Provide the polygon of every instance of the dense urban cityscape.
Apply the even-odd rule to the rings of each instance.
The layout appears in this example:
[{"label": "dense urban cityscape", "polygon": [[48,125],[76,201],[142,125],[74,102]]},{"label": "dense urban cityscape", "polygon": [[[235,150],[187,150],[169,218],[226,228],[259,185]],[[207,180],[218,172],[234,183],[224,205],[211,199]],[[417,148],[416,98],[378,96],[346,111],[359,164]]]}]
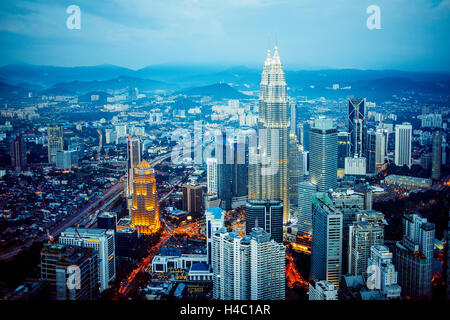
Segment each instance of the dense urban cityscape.
[{"label": "dense urban cityscape", "polygon": [[260,68],[235,67],[231,68],[153,66],[137,70],[108,65],[85,67],[55,67],[27,64],[5,64],[0,70],[0,300],[328,300],[351,301],[386,300],[445,300],[450,298],[450,127],[450,74],[446,72],[423,72],[340,70],[294,71],[283,62],[284,46],[271,44],[270,49],[254,57]]}]

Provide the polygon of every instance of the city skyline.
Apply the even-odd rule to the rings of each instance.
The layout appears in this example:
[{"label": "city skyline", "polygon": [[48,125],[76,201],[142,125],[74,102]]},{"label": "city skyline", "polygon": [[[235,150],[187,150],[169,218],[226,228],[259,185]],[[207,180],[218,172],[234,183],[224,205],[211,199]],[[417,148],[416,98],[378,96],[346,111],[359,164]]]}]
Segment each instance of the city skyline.
[{"label": "city skyline", "polygon": [[[103,3],[81,0],[77,3],[54,0],[20,0],[0,3],[0,63],[23,61],[67,65],[92,64],[96,67],[62,67],[13,64],[0,67],[0,300],[132,300],[157,302],[165,314],[192,315],[278,315],[270,300],[289,300],[295,315],[297,301],[320,300],[359,301],[450,300],[450,72],[446,31],[449,24],[450,0],[385,1],[351,0],[168,0],[162,1],[116,0]],[[432,70],[428,72],[344,69],[313,70],[320,66],[386,69],[397,65],[406,70]],[[237,300],[260,300],[261,305],[243,305]],[[235,300],[215,309],[220,300]],[[180,308],[171,308],[173,304],[188,303]]]}]

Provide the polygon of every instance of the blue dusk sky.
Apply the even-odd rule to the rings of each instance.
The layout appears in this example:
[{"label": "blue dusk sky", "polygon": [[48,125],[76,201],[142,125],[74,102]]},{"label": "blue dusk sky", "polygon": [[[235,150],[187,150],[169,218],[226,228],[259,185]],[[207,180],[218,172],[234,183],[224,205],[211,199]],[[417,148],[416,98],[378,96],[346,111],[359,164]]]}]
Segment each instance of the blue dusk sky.
[{"label": "blue dusk sky", "polygon": [[[207,0],[112,0],[108,1],[92,0],[1,0],[0,5],[0,65],[12,63],[25,63],[45,65],[71,66],[113,64],[135,69],[156,64],[244,65],[250,67],[260,67],[266,56],[266,50],[277,44],[283,64],[289,69],[343,68],[376,69],[395,69],[413,71],[450,71],[450,0]],[[81,26],[79,30],[67,28],[66,21],[69,16],[66,10],[69,5],[77,5],[81,10]],[[370,4],[380,7],[381,29],[369,30],[365,24],[370,15],[365,11]]]}]

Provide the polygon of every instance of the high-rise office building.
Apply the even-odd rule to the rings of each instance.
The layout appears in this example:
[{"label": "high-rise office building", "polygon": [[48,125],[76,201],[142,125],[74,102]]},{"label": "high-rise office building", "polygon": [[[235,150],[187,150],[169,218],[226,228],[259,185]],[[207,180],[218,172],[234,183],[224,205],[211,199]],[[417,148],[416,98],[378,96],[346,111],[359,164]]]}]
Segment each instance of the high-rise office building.
[{"label": "high-rise office building", "polygon": [[211,265],[212,263],[212,237],[215,232],[224,227],[224,215],[225,213],[223,209],[219,207],[210,207],[205,211],[206,229],[206,240],[207,252],[208,264]]},{"label": "high-rise office building", "polygon": [[367,162],[365,157],[346,157],[345,160],[345,175],[363,176],[366,175],[367,171],[366,170]]},{"label": "high-rise office building", "polygon": [[302,160],[303,166],[302,164],[303,170],[303,175],[305,176],[309,176],[309,151],[304,151],[304,149],[301,153]]},{"label": "high-rise office building", "polygon": [[296,104],[295,100],[291,100],[290,102],[289,100],[290,116],[290,134],[296,135],[296,130],[297,124],[296,116],[297,102]]},{"label": "high-rise office building", "polygon": [[372,174],[376,172],[376,147],[377,137],[376,132],[372,129],[371,129],[367,131],[366,156],[365,154],[366,160],[366,172]]},{"label": "high-rise office building", "polygon": [[[142,150],[141,142],[140,138],[135,136],[131,138],[129,135],[127,142],[127,177],[126,194],[129,199],[133,193],[133,181],[134,169],[142,160]],[[131,204],[131,201],[128,202]]]},{"label": "high-rise office building", "polygon": [[214,275],[213,280],[213,298],[220,300],[285,300],[285,249],[283,245],[270,239],[270,235],[261,228],[255,227],[248,235],[241,237],[235,232],[228,233],[224,227],[213,234],[212,257],[213,271]]},{"label": "high-rise office building", "polygon": [[394,267],[393,260],[393,255],[386,246],[382,245],[376,245],[371,247],[371,251],[368,263],[371,269],[371,273],[375,273],[374,289],[380,290],[383,296],[388,299],[400,298],[401,288],[397,283],[398,274]]},{"label": "high-rise office building", "polygon": [[125,124],[115,125],[116,137],[116,144],[118,144],[119,139],[127,136],[127,125]]},{"label": "high-rise office building", "polygon": [[384,245],[384,215],[380,212],[372,210],[366,210],[357,214],[356,220],[353,224],[349,226],[349,242],[348,273],[352,275],[363,275],[366,279],[367,275],[368,262],[371,252],[371,246]]},{"label": "high-rise office building", "polygon": [[102,229],[104,229],[109,230],[107,229],[114,230],[116,233],[117,227],[117,213],[115,212],[100,212],[97,218],[97,228]]},{"label": "high-rise office building", "polygon": [[182,194],[183,192],[182,201],[182,209],[190,213],[199,213],[203,212],[203,190],[202,186],[196,185],[192,185],[191,183],[187,183],[182,186]]},{"label": "high-rise office building", "polygon": [[427,297],[431,298],[432,293],[433,261],[433,254],[435,230],[435,225],[428,222],[426,218],[423,218],[416,214],[405,214],[403,218],[403,239],[396,243],[396,250],[394,259],[394,263],[398,272],[398,282],[402,289],[402,295],[412,298]]},{"label": "high-rise office building", "polygon": [[[55,243],[45,243],[40,253],[40,263],[41,279],[48,282],[50,286],[51,298],[55,300],[94,300],[98,298],[99,289],[98,274],[98,253],[92,248],[71,246]],[[80,271],[78,281],[75,274],[78,269]]]},{"label": "high-rise office building", "polygon": [[441,132],[437,131],[433,134],[432,147],[432,153],[431,178],[434,180],[439,180],[441,175],[442,152],[442,137]]},{"label": "high-rise office building", "polygon": [[285,272],[285,260],[286,258],[284,245],[271,240],[269,234],[262,229],[256,226],[250,233],[250,298],[252,300],[285,300],[285,283],[286,279]]},{"label": "high-rise office building", "polygon": [[349,153],[349,134],[348,132],[340,131],[337,136],[338,146],[338,168],[340,169],[344,169],[345,167],[345,158],[348,157]]},{"label": "high-rise office building", "polygon": [[411,154],[412,148],[411,150],[412,138],[412,125],[406,122],[400,125],[396,125],[395,130],[395,165],[400,166],[407,165],[410,169],[411,165]]},{"label": "high-rise office building", "polygon": [[49,163],[55,164],[56,162],[56,155],[58,151],[62,151],[64,146],[63,134],[63,130],[61,126],[51,126],[53,127],[48,127],[48,159]]},{"label": "high-rise office building", "polygon": [[364,202],[364,194],[360,192],[356,192],[351,189],[338,189],[333,192],[329,194],[330,198],[333,202],[333,206],[342,213],[343,217],[342,259],[342,270],[347,271],[348,269],[348,262],[349,226],[353,224],[354,221],[356,221],[356,216],[360,211],[365,209]]},{"label": "high-rise office building", "polygon": [[61,150],[56,152],[56,160],[55,164],[56,168],[58,168],[64,170],[69,170],[73,168],[77,168],[78,167],[79,157],[79,152],[76,150]]},{"label": "high-rise office building", "polygon": [[115,143],[116,137],[116,133],[112,128],[109,128],[105,129],[105,144],[110,144]]},{"label": "high-rise office building", "polygon": [[17,135],[13,140],[11,146],[11,160],[13,169],[18,172],[22,171],[27,165],[26,147],[25,144],[23,137],[19,135]]},{"label": "high-rise office building", "polygon": [[[249,181],[258,185],[258,180],[261,180],[261,194],[251,199],[258,199],[279,200],[283,202],[283,223],[287,222],[289,218],[290,210],[288,183],[288,133],[290,124],[289,117],[287,90],[283,69],[278,52],[278,48],[276,46],[274,55],[271,57],[269,52],[263,68],[260,85],[258,126],[259,130],[259,138],[264,140],[263,136],[267,136],[267,140],[260,153],[272,161],[271,165],[267,169],[268,172],[261,172],[261,170],[256,170],[256,175]],[[256,190],[257,188],[251,187]]]},{"label": "high-rise office building", "polygon": [[232,172],[233,177],[232,182],[232,194],[234,198],[246,198],[248,195],[248,182],[249,148],[249,144],[235,141],[231,144],[233,157]]},{"label": "high-rise office building", "polygon": [[333,207],[332,201],[329,198],[326,193],[315,193],[313,200],[313,222],[312,239],[311,262],[311,279],[317,281],[324,280],[331,281],[338,290],[342,267],[342,232],[343,220],[342,213]]},{"label": "high-rise office building", "polygon": [[246,198],[248,194],[248,186],[249,164],[248,158],[249,154],[248,144],[239,143],[233,140],[231,136],[227,136],[226,134],[216,136],[219,142],[216,148],[217,170],[217,184],[218,196],[221,201],[221,206],[224,210],[228,210],[232,208],[233,200]]},{"label": "high-rise office building", "polygon": [[151,234],[156,232],[160,228],[158,197],[156,187],[156,182],[153,169],[145,159],[134,168],[133,179],[133,188],[131,214],[131,227],[136,228],[138,233],[145,234]]},{"label": "high-rise office building", "polygon": [[98,272],[100,288],[100,291],[107,289],[110,281],[114,279],[116,274],[115,253],[115,234],[114,230],[77,228],[69,228],[62,232],[59,238],[59,243],[72,246],[92,248],[96,250],[98,254]]},{"label": "high-rise office building", "polygon": [[364,157],[366,150],[366,117],[367,113],[366,108],[366,99],[358,98],[349,98],[348,103],[348,130],[350,137],[349,156],[354,157]]},{"label": "high-rise office building", "polygon": [[319,192],[327,192],[331,189],[335,189],[337,184],[337,131],[332,119],[319,118],[314,121],[314,125],[311,129],[310,133],[311,137],[310,154],[310,179],[312,183],[316,185]]},{"label": "high-rise office building", "polygon": [[270,234],[271,238],[278,242],[278,243],[282,243],[283,239],[283,226],[282,222],[283,216],[283,205],[281,201],[259,200],[250,200],[246,205],[246,233],[250,234],[251,230],[256,226],[256,224]]},{"label": "high-rise office building", "polygon": [[232,172],[233,166],[230,154],[232,154],[230,145],[228,139],[231,139],[224,133],[216,136],[216,144],[217,144],[215,152],[216,152],[217,166],[218,196],[221,201],[221,207],[225,210],[231,209],[232,201],[232,196],[233,174]]},{"label": "high-rise office building", "polygon": [[217,159],[215,158],[208,158],[207,161],[207,193],[210,194],[217,194],[218,190],[217,166]]},{"label": "high-rise office building", "polygon": [[297,219],[297,223],[299,227],[299,231],[312,235],[312,201],[313,195],[317,190],[317,186],[308,181],[303,182],[299,183],[298,190],[298,198]]},{"label": "high-rise office building", "polygon": [[309,300],[338,300],[338,291],[332,282],[324,280],[318,281],[311,280],[309,284]]},{"label": "high-rise office building", "polygon": [[313,125],[313,121],[311,120],[307,120],[300,123],[297,127],[297,136],[299,140],[299,143],[303,146],[303,150],[305,151],[309,151],[310,149],[310,129]]},{"label": "high-rise office building", "polygon": [[304,180],[303,167],[302,147],[298,143],[295,134],[291,132],[289,135],[289,144],[288,165],[288,169],[289,177],[288,175],[289,187],[289,199],[291,207],[297,208],[298,200],[298,184]]},{"label": "high-rise office building", "polygon": [[386,153],[386,137],[383,129],[377,129],[376,132],[376,154],[375,159],[376,167],[378,171],[381,170],[382,167],[385,161]]}]

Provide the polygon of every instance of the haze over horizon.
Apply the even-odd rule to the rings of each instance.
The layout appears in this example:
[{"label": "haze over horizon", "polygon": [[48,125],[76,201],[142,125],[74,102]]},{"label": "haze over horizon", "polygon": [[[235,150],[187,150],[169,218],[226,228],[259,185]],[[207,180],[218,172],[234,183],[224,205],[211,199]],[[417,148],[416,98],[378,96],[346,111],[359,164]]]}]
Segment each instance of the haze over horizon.
[{"label": "haze over horizon", "polygon": [[[450,28],[450,0],[385,1],[347,0],[338,1],[240,0],[209,1],[191,0],[146,1],[142,0],[117,0],[105,3],[80,0],[75,3],[64,0],[19,0],[0,2],[0,65],[15,63],[55,66],[91,66],[109,64],[137,70],[144,67],[161,65],[206,66],[245,66],[251,68],[260,68],[265,58],[267,50],[278,44],[282,62],[287,70],[347,69],[425,71],[450,71],[449,43],[447,33]],[[66,27],[67,14],[65,9],[74,3],[81,8],[81,30],[71,30]],[[381,8],[381,30],[369,30],[366,25],[367,17],[366,8],[374,3]]]}]

